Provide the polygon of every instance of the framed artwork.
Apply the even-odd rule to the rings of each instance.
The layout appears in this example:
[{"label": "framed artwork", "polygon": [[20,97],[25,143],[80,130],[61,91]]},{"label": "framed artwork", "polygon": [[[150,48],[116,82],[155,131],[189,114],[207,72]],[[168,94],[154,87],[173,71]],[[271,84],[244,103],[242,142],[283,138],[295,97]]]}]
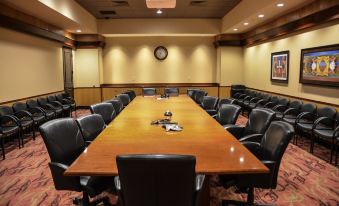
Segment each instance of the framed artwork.
[{"label": "framed artwork", "polygon": [[289,51],[284,51],[280,52],[276,52],[271,54],[271,81],[275,82],[288,83],[289,67]]},{"label": "framed artwork", "polygon": [[322,85],[329,86],[339,86],[339,44],[331,45],[319,47],[303,49],[301,50],[300,73],[299,83]]}]

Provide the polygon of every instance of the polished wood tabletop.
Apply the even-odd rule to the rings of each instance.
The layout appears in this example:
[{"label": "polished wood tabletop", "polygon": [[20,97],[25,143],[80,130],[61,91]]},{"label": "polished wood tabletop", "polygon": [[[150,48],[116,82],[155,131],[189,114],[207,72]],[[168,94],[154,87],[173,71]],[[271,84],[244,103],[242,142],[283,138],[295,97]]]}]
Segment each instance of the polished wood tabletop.
[{"label": "polished wood tabletop", "polygon": [[[64,175],[83,175],[94,176],[117,175],[118,173],[116,162],[116,156],[123,154],[184,154],[196,156],[196,172],[206,174],[234,174],[257,173],[267,173],[269,170],[251,153],[236,139],[190,98],[184,94],[180,96],[162,100],[158,100],[154,97],[136,97],[107,127],[78,158],[66,171]],[[178,122],[184,129],[180,132],[167,132],[159,125],[150,125],[151,121],[164,118],[163,114],[166,110],[170,110],[173,114],[172,121]]]}]

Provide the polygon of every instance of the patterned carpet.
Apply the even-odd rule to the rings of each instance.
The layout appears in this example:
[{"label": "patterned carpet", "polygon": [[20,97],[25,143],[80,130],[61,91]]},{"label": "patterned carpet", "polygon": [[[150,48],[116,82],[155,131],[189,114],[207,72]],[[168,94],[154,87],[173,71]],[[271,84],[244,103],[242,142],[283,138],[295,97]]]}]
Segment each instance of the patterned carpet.
[{"label": "patterned carpet", "polygon": [[[292,144],[289,145],[282,161],[279,174],[278,187],[273,190],[268,190],[256,189],[255,194],[255,202],[262,203],[273,203],[277,205],[291,206],[295,205],[302,206],[324,205],[339,206],[339,169],[327,163],[329,156],[329,149],[316,144],[315,153],[318,157],[314,156],[307,152],[309,144],[307,138],[300,141],[301,148]],[[75,197],[81,197],[80,193],[73,192],[55,191],[48,166],[49,158],[43,142],[41,136],[38,136],[34,142],[30,137],[25,139],[25,147],[21,149],[17,148],[16,142],[6,144],[6,160],[0,160],[0,206],[4,206],[51,205],[55,206],[62,205],[72,205],[72,199]],[[213,181],[211,183],[211,205],[220,205],[221,199],[241,199],[245,200],[246,196],[234,193],[234,187],[226,190],[219,186]],[[247,119],[241,116],[238,120],[237,124],[245,124]],[[78,116],[80,116],[88,114],[88,110],[78,110]],[[211,178],[216,180],[216,177]],[[112,202],[115,202],[113,197]]]}]

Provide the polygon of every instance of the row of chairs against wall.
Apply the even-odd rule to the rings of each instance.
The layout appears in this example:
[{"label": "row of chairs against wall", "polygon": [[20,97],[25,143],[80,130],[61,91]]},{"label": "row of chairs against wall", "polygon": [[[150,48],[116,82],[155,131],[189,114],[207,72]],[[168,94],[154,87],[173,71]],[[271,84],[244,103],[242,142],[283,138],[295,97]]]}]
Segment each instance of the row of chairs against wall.
[{"label": "row of chairs against wall", "polygon": [[[91,111],[93,114],[81,117],[75,120],[70,118],[66,119],[60,119],[51,121],[41,126],[40,130],[51,159],[50,167],[56,189],[83,191],[82,203],[89,203],[89,197],[93,197],[101,192],[105,189],[112,187],[113,177],[87,177],[86,181],[80,181],[78,177],[74,177],[74,181],[63,175],[64,172],[68,167],[79,155],[79,151],[83,151],[104,129],[135,97],[134,91],[126,91],[112,99],[90,106]],[[259,182],[257,176],[248,176],[237,180],[231,179],[226,176],[220,176],[222,184],[226,186],[235,183],[239,186],[244,187],[249,187],[248,194],[248,201],[253,202],[253,193],[254,187],[269,188],[275,188],[281,159],[286,148],[294,132],[293,127],[288,124],[281,121],[270,124],[276,115],[272,110],[264,109],[254,109],[251,113],[249,118],[254,121],[249,121],[245,127],[234,125],[241,110],[240,105],[234,105],[235,99],[226,99],[218,101],[218,97],[209,97],[205,91],[199,90],[189,89],[187,94],[211,115],[254,153],[271,148],[276,148],[271,153],[258,157],[261,160],[270,160],[267,166],[271,169],[269,174],[261,176]],[[141,161],[145,161],[149,163],[153,162],[154,160],[167,162],[162,166],[167,168],[166,177],[157,175],[157,178],[173,179],[171,187],[178,183],[178,179],[177,175],[171,176],[178,168],[175,163],[176,161],[181,162],[181,169],[180,174],[183,174],[189,170],[190,176],[195,177],[195,156],[184,156],[176,155],[157,157],[153,159],[152,155],[147,155],[131,156],[117,157],[117,163],[119,166],[119,176],[114,178],[115,188],[118,192],[119,197],[124,205],[126,200],[131,201],[141,194],[126,193],[126,188],[133,187],[140,183],[133,181],[129,181],[125,182],[128,174],[135,176],[135,171],[130,170],[132,164],[136,158]],[[204,175],[197,175],[193,182],[186,174],[184,179],[180,179],[180,184],[197,184],[193,187],[186,188],[196,188],[196,191],[185,191],[179,190],[181,195],[190,193],[191,201],[197,201],[195,199],[203,184],[204,179]],[[76,145],[67,146],[67,151],[63,151],[69,155],[64,155],[54,152],[53,147],[64,147],[69,142],[76,142]],[[150,168],[149,164],[136,164],[144,166],[139,168],[133,167],[139,171],[146,171]],[[214,111],[207,106],[212,100],[216,100],[213,104],[220,107]],[[150,175],[139,177],[146,181],[150,178],[155,179],[151,172],[145,172]],[[169,191],[176,193],[177,189],[166,190],[166,195],[174,196]],[[145,88],[146,96],[155,95]],[[176,198],[178,203],[185,201],[181,198]],[[153,171],[155,166],[159,166],[159,162],[151,167]],[[62,128],[63,133],[60,137],[60,128]],[[266,141],[274,137],[275,141]],[[182,166],[184,158],[186,166]],[[279,146],[271,145],[278,142]],[[148,187],[152,187],[152,184],[147,184]],[[119,178],[124,175],[124,180]],[[78,139],[75,141],[68,141],[73,139]],[[163,187],[169,187],[168,183]],[[142,174],[146,174],[143,172],[137,172]],[[140,178],[132,178],[135,180]],[[85,177],[80,177],[81,180]],[[152,87],[150,90],[154,91]]]},{"label": "row of chairs against wall", "polygon": [[59,93],[61,94],[46,96],[48,97],[42,97],[35,99],[30,99],[25,102],[17,102],[9,106],[0,106],[0,140],[2,152],[3,159],[5,159],[5,149],[4,145],[5,141],[5,138],[18,138],[18,148],[24,147],[24,137],[28,135],[32,136],[34,140],[39,126],[48,121],[54,119],[62,117],[66,117],[71,116],[73,112],[76,116],[76,104],[74,100],[66,93]]},{"label": "row of chairs against wall", "polygon": [[339,139],[339,112],[337,112],[336,108],[330,106],[318,107],[313,103],[305,103],[300,100],[290,100],[281,96],[270,95],[266,93],[258,92],[252,90],[246,89],[246,87],[242,85],[235,85],[231,90],[231,94],[236,104],[241,106],[243,111],[250,113],[254,108],[267,108],[273,110],[276,114],[275,119],[282,120],[291,124],[295,128],[296,132],[293,143],[298,144],[298,139],[301,135],[309,137],[311,142],[310,147],[310,152],[313,153],[314,147],[316,142],[320,142],[322,140],[330,144],[331,150],[330,158],[329,162],[332,163],[334,152],[336,152],[335,163],[337,165],[337,159]]}]

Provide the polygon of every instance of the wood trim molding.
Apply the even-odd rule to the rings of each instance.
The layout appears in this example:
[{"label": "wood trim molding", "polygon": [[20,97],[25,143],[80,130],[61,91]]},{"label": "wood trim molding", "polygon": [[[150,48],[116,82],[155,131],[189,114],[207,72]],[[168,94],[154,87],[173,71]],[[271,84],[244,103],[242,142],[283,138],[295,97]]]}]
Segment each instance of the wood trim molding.
[{"label": "wood trim molding", "polygon": [[248,46],[269,40],[275,38],[284,36],[307,29],[324,24],[331,22],[339,22],[339,2],[336,0],[330,0],[326,1],[318,0],[301,8],[284,15],[268,23],[258,27],[246,33],[233,35],[229,34],[221,34],[216,36],[214,44],[216,47],[221,46]]},{"label": "wood trim molding", "polygon": [[104,48],[106,43],[105,42],[105,37],[99,34],[76,34],[75,37],[76,43],[76,47],[79,48],[95,48],[99,47]]},{"label": "wood trim molding", "polygon": [[104,88],[136,88],[155,87],[219,87],[219,83],[139,83],[135,84],[101,84],[101,87]]},{"label": "wood trim molding", "polygon": [[310,99],[302,97],[290,95],[278,93],[264,90],[258,89],[247,87],[246,88],[248,89],[262,92],[267,93],[273,94],[276,95],[284,96],[290,98],[303,100],[312,102],[322,104],[328,105],[336,107],[339,107],[339,104],[335,104],[321,101]]},{"label": "wood trim molding", "polygon": [[42,94],[33,96],[26,97],[13,100],[2,102],[0,102],[0,105],[5,104],[7,104],[21,101],[34,98],[38,98],[38,97],[50,95],[62,92],[64,92],[64,90],[59,90],[61,91],[58,91],[47,93]]}]

